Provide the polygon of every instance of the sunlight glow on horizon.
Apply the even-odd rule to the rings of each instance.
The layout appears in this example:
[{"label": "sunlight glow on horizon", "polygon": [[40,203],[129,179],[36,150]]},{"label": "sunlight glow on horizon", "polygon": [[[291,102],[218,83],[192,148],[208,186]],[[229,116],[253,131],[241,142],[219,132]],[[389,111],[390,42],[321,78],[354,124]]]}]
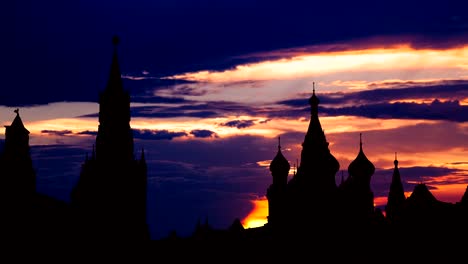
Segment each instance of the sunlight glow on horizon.
[{"label": "sunlight glow on horizon", "polygon": [[253,228],[262,226],[268,222],[267,218],[268,214],[268,202],[267,198],[264,196],[259,199],[249,201],[255,206],[252,210],[245,218],[241,220],[242,225],[246,228]]}]

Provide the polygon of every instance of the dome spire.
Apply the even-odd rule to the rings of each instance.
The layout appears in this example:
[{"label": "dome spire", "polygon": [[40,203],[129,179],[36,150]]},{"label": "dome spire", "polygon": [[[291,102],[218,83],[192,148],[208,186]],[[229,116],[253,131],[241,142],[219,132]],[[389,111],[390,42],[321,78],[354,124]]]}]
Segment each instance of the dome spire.
[{"label": "dome spire", "polygon": [[281,151],[281,146],[280,137],[278,137],[278,150],[276,155],[270,164],[270,171],[277,171],[281,172],[284,171],[289,172],[290,168],[290,165],[288,161],[283,155]]},{"label": "dome spire", "polygon": [[313,82],[313,91],[312,95],[309,100],[309,105],[310,103],[311,107],[312,114],[317,114],[318,112],[318,106],[320,102],[320,101],[316,95],[315,92],[315,82]]},{"label": "dome spire", "polygon": [[360,133],[360,151],[362,151],[362,133]]}]

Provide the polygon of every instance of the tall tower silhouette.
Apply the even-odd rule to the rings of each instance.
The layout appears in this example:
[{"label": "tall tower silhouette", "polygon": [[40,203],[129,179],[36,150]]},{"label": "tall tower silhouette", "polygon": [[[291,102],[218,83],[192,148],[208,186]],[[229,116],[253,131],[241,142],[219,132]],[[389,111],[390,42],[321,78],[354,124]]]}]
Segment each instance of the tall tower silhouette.
[{"label": "tall tower silhouette", "polygon": [[315,93],[315,83],[313,83],[313,93],[309,100],[311,112],[309,126],[302,145],[301,157],[300,164],[297,169],[297,173],[293,177],[288,183],[288,201],[289,219],[294,219],[289,225],[292,229],[296,226],[306,227],[313,229],[321,228],[325,225],[332,225],[332,221],[336,218],[334,214],[337,200],[337,188],[335,180],[335,176],[340,166],[338,161],[330,152],[327,141],[318,116],[318,106],[320,102]]},{"label": "tall tower silhouette", "polygon": [[0,156],[0,203],[2,215],[1,223],[1,232],[3,238],[24,238],[33,236],[32,231],[34,230],[33,225],[35,217],[34,213],[36,193],[36,174],[30,154],[29,137],[29,132],[25,127],[19,113],[19,109],[15,109],[16,116],[10,125],[5,125],[5,140],[3,152]]},{"label": "tall tower silhouette", "polygon": [[271,172],[273,178],[273,182],[267,190],[268,208],[268,224],[276,228],[280,228],[285,224],[285,220],[287,216],[286,207],[287,198],[286,195],[286,191],[289,171],[290,169],[290,165],[287,159],[283,155],[281,151],[281,144],[279,136],[278,138],[278,150],[276,155],[270,164],[269,168]]},{"label": "tall tower silhouette", "polygon": [[147,225],[146,203],[147,183],[147,167],[143,150],[139,160],[134,158],[134,146],[132,130],[130,124],[130,95],[123,87],[117,53],[118,37],[113,37],[114,48],[113,55],[107,87],[99,94],[99,125],[95,145],[90,159],[86,158],[82,168],[79,180],[72,192],[71,203],[77,214],[77,226],[82,228],[83,232],[79,235],[86,235],[106,239],[149,239],[149,233]]},{"label": "tall tower silhouette", "polygon": [[6,196],[7,206],[12,206],[16,208],[27,206],[30,206],[35,195],[36,191],[36,175],[30,155],[29,136],[29,132],[25,127],[19,113],[19,109],[15,109],[16,116],[10,125],[5,126],[5,143],[4,150],[1,157],[1,165],[0,167],[2,176],[0,181],[2,181],[0,194]]},{"label": "tall tower silhouette", "polygon": [[397,157],[395,152],[394,168],[391,182],[387,199],[387,203],[385,208],[386,216],[392,223],[397,223],[402,219],[400,219],[403,212],[404,207],[406,198],[404,192],[404,190],[398,166],[398,162]]}]

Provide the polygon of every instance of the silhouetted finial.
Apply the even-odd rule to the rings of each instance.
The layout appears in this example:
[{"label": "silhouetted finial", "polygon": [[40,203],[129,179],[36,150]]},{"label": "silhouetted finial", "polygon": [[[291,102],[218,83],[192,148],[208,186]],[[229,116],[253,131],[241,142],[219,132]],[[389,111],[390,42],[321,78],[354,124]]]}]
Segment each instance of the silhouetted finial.
[{"label": "silhouetted finial", "polygon": [[315,82],[313,82],[313,94],[315,94]]},{"label": "silhouetted finial", "polygon": [[13,111],[18,115],[19,115],[19,108],[17,108]]},{"label": "silhouetted finial", "polygon": [[118,36],[116,35],[114,35],[112,39],[113,45],[116,47],[119,43],[120,41]]},{"label": "silhouetted finial", "polygon": [[281,149],[280,136],[278,138],[278,149],[280,150]]},{"label": "silhouetted finial", "polygon": [[362,133],[360,133],[360,148],[362,151]]},{"label": "silhouetted finial", "polygon": [[397,156],[397,152],[395,152],[395,156],[394,165],[397,166],[398,164]]}]

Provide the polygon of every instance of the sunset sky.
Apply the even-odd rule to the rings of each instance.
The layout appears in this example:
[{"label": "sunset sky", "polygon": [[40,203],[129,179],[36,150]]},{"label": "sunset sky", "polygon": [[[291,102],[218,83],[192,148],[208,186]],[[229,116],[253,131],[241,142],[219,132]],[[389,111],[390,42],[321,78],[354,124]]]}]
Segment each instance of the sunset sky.
[{"label": "sunset sky", "polygon": [[[79,175],[81,163],[92,149],[97,129],[98,93],[106,86],[112,55],[112,36],[119,35],[118,55],[125,87],[130,92],[136,155],[144,147],[148,164],[148,221],[153,238],[165,237],[172,229],[182,236],[191,234],[198,220],[207,221],[215,228],[227,228],[238,217],[246,227],[264,225],[268,214],[265,193],[272,180],[268,167],[276,153],[279,135],[284,155],[291,164],[291,176],[298,161],[310,114],[308,102],[314,82],[316,94],[320,100],[319,117],[332,153],[340,163],[340,170],[336,176],[338,184],[347,174],[347,166],[358,155],[361,132],[364,152],[377,169],[371,180],[376,206],[384,207],[390,183],[396,151],[405,191],[409,196],[416,183],[425,182],[440,201],[459,202],[468,184],[468,6],[460,1],[427,2],[401,1],[366,3],[326,1],[192,1],[188,0],[76,1],[32,1],[18,0],[2,14],[0,50],[0,123],[10,125],[15,116],[14,109],[19,108],[21,117],[30,134],[31,153],[37,174],[37,191],[67,201]],[[4,140],[4,130],[0,130],[0,145]]]}]

